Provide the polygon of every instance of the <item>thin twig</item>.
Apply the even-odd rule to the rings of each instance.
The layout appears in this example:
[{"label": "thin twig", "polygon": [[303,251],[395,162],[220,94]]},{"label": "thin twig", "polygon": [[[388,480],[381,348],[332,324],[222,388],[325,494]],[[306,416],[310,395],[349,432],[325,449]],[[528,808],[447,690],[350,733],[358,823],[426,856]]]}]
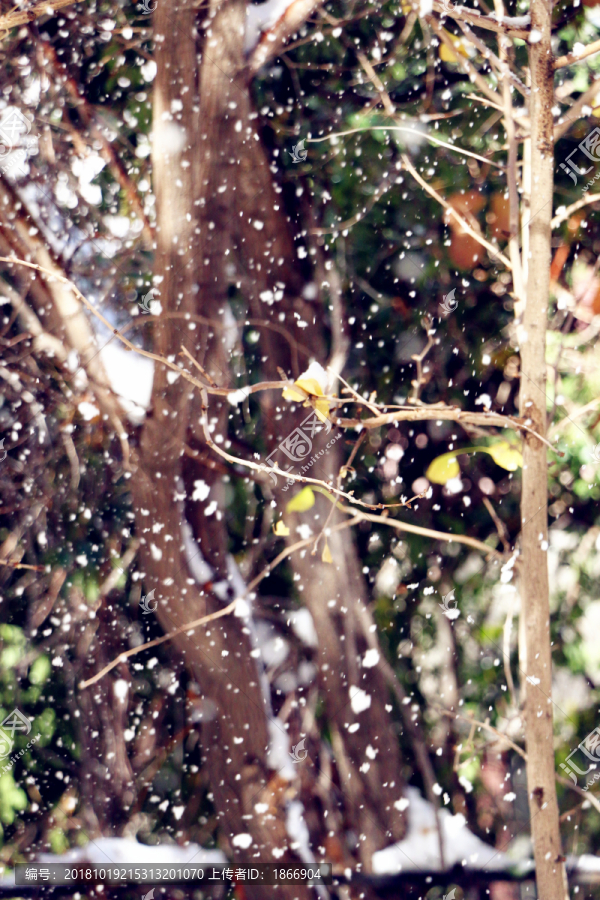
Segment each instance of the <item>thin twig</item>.
[{"label": "thin twig", "polygon": [[100,587],[99,592],[100,597],[106,596],[116,587],[119,580],[132,563],[136,554],[141,542],[137,538],[133,540],[120,561],[120,565],[116,566],[115,568],[108,576]]},{"label": "thin twig", "polygon": [[1,37],[5,37],[7,32],[11,29],[20,25],[27,24],[44,15],[51,15],[57,10],[72,4],[77,0],[49,0],[44,0],[25,11],[13,11],[0,17],[0,33]]},{"label": "thin twig", "polygon": [[[308,546],[312,541],[312,537],[297,542],[283,551],[256,576],[248,585],[245,591],[240,597],[236,597],[228,606],[178,627],[171,632],[151,641],[123,652],[114,659],[93,677],[79,684],[79,688],[83,690],[101,679],[106,674],[126,659],[146,650],[159,645],[171,639],[184,632],[192,630],[199,626],[229,614],[233,612],[239,600],[244,599],[264,578],[268,576],[279,563],[293,552]],[[358,520],[348,520],[334,527],[335,532],[352,526]]]},{"label": "thin twig", "polygon": [[145,650],[159,645],[171,639],[185,631],[193,629],[201,625],[229,614],[233,612],[239,598],[235,598],[228,606],[181,626],[169,633],[146,643],[123,652],[116,658],[104,667],[101,671],[91,678],[85,681],[79,682],[79,688],[82,690],[97,682],[110,671],[119,664],[123,662],[128,658],[137,654]]},{"label": "thin twig", "polygon": [[432,15],[425,18],[438,37],[454,57],[457,64],[468,74],[470,79],[481,91],[486,96],[495,103],[502,103],[498,93],[489,87],[485,79],[474,65],[465,57],[459,52],[446,31]]},{"label": "thin twig", "polygon": [[363,512],[353,507],[347,507],[340,503],[341,508],[349,515],[353,515],[360,520],[373,522],[390,527],[402,532],[417,534],[450,543],[454,542],[472,547],[485,553],[503,562],[505,557],[499,552],[483,542],[466,535],[460,535],[442,532],[404,522],[387,515],[379,515]]},{"label": "thin twig", "polygon": [[564,136],[571,127],[576,122],[581,118],[584,108],[594,101],[600,91],[600,79],[595,79],[591,85],[559,119],[554,129],[554,143]]},{"label": "thin twig", "polygon": [[209,383],[211,387],[218,388],[217,384],[212,377],[204,368],[191,354],[183,344],[181,347],[181,354],[186,356],[191,362],[198,370]]},{"label": "thin twig", "polygon": [[581,52],[573,52],[555,59],[553,64],[554,70],[571,65],[599,52],[600,52],[600,40],[597,40],[587,45]]},{"label": "thin twig", "polygon": [[426,132],[419,131],[416,129],[403,126],[384,125],[382,126],[371,126],[367,128],[357,128],[348,130],[341,132],[334,132],[318,138],[306,138],[305,143],[317,143],[332,139],[363,132],[380,131],[398,131],[414,135],[423,140],[426,140],[460,154],[470,157],[504,171],[504,165],[495,162],[465,149],[435,138]]},{"label": "thin twig", "polygon": [[497,729],[488,722],[482,722],[472,717],[467,717],[449,710],[437,707],[441,714],[454,719],[464,721],[472,725],[478,726],[488,731],[506,743],[527,762],[527,755],[525,751],[513,742],[504,734]]},{"label": "thin twig", "polygon": [[484,496],[483,498],[483,502],[487,509],[493,521],[506,553],[510,551],[510,546],[507,537],[506,527],[495,511],[489,499]]},{"label": "thin twig", "polygon": [[594,194],[589,194],[567,207],[559,214],[554,217],[551,222],[552,229],[556,228],[571,216],[574,212],[587,205],[600,201],[600,193],[596,193]]},{"label": "thin twig", "polygon": [[347,381],[338,373],[329,367],[328,366],[328,371],[340,380],[347,390],[356,400],[358,402],[365,405],[374,415],[378,415],[379,411],[378,407],[361,397],[359,393],[349,385]]},{"label": "thin twig", "polygon": [[535,436],[561,457],[565,454],[553,446],[543,437],[517,417],[507,416],[491,412],[479,413],[461,410],[457,407],[449,407],[444,404],[413,407],[405,408],[394,412],[384,413],[372,419],[352,420],[339,418],[332,416],[332,421],[342,427],[355,427],[359,425],[367,429],[378,428],[385,425],[400,421],[416,421],[440,419],[454,421],[467,425],[481,425],[485,427],[491,427],[510,428],[516,431],[522,430]]},{"label": "thin twig", "polygon": [[401,157],[404,167],[409,171],[424,190],[437,200],[440,205],[459,223],[462,228],[490,252],[494,258],[499,259],[509,271],[513,269],[508,258],[497,249],[480,234],[472,228],[463,216],[431,186],[421,177],[405,153]]},{"label": "thin twig", "polygon": [[330,494],[334,494],[367,509],[386,509],[393,506],[407,506],[407,503],[395,504],[368,504],[354,497],[352,493],[348,493],[338,489],[331,484],[323,480],[296,474],[290,471],[285,472],[276,465],[268,466],[263,463],[257,463],[231,455],[221,448],[213,439],[210,433],[208,422],[208,397],[207,388],[203,386],[202,392],[201,422],[207,445],[223,458],[233,463],[261,472],[281,474],[284,478],[306,484],[314,484],[324,489]]},{"label": "thin twig", "polygon": [[467,39],[471,43],[479,50],[484,59],[496,67],[500,74],[499,80],[505,85],[511,82],[518,91],[526,98],[529,96],[530,91],[512,71],[509,65],[504,61],[496,56],[491,49],[487,47],[485,43],[479,39],[464,21],[458,20],[459,26]]},{"label": "thin twig", "polygon": [[10,567],[16,569],[24,569],[43,572],[46,571],[46,566],[40,565],[31,565],[19,563],[14,562],[10,560],[0,560],[0,565]]},{"label": "thin twig", "polygon": [[430,350],[434,345],[434,339],[431,330],[427,327],[427,342],[420,354],[413,354],[411,358],[415,361],[417,370],[417,378],[412,382],[413,392],[409,402],[420,405],[419,395],[423,386],[423,362]]},{"label": "thin twig", "polygon": [[441,0],[434,0],[434,10],[457,21],[466,21],[475,27],[479,27],[512,37],[520,38],[527,41],[530,32],[526,29],[515,26],[511,26],[511,19],[507,17],[501,21],[494,17],[481,15],[478,11],[468,7],[460,6],[453,4],[443,4]]}]

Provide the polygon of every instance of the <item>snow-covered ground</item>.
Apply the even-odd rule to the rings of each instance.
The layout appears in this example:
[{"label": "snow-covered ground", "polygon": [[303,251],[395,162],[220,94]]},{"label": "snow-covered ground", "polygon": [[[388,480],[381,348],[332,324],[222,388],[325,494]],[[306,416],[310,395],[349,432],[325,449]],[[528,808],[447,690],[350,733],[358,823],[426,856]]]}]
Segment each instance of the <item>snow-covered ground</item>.
[{"label": "snow-covered ground", "polygon": [[62,862],[67,863],[89,862],[95,864],[107,863],[120,864],[175,864],[194,863],[206,865],[226,863],[227,859],[221,851],[204,848],[192,842],[185,847],[165,844],[151,845],[140,844],[137,840],[121,837],[101,837],[91,841],[84,847],[72,849],[61,855],[43,853],[39,855],[39,862],[46,863]]},{"label": "snow-covered ground", "polygon": [[[375,853],[373,857],[373,871],[377,874],[396,874],[400,872],[422,870],[441,871],[439,840],[435,817],[434,808],[430,802],[424,799],[415,787],[407,787],[405,800],[399,802],[408,810],[408,829],[406,837],[401,841]],[[446,869],[460,863],[469,868],[503,869],[510,863],[507,856],[481,840],[468,829],[464,816],[451,814],[448,810],[440,809],[439,816],[443,839]]]}]

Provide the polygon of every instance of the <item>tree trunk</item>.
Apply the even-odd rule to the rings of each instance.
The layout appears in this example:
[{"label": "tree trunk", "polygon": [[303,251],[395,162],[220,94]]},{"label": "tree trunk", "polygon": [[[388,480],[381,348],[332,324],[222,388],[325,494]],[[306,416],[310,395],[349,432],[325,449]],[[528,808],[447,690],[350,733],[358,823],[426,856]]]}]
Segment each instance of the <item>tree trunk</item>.
[{"label": "tree trunk", "polygon": [[[211,241],[215,191],[210,153],[222,154],[230,148],[206,141],[227,108],[227,91],[218,93],[214,75],[231,47],[212,46],[212,30],[227,26],[233,41],[242,37],[236,4],[223,3],[212,17],[205,41],[211,55],[199,66],[195,0],[183,0],[175,5],[159,4],[154,19],[157,71],[155,87],[153,164],[157,205],[155,283],[163,312],[154,333],[156,351],[175,359],[183,346],[221,379],[224,356],[221,330],[226,283],[209,257],[216,256],[223,265],[223,230]],[[273,860],[279,847],[281,863],[292,860],[285,823],[285,801],[288,784],[267,768],[266,757],[269,742],[267,698],[263,697],[247,629],[241,619],[231,616],[173,640],[201,690],[206,712],[202,726],[202,748],[225,850],[236,853],[235,835],[250,835],[251,845],[243,851],[245,858]],[[182,483],[195,477],[183,463],[185,443],[198,433],[198,397],[183,378],[172,380],[163,366],[156,366],[151,408],[143,429],[133,489],[146,591],[154,588],[158,606],[156,615],[167,632],[223,605],[210,588],[191,577],[189,547],[187,554],[182,531],[184,513]],[[222,516],[206,516],[196,509],[190,524],[199,549],[206,559],[225,559],[226,533]],[[173,313],[201,313],[215,324],[194,327],[180,318],[168,318]],[[281,897],[309,897],[308,887],[279,887]],[[247,886],[246,891],[252,899],[270,895],[272,889]],[[209,483],[214,486],[215,476],[198,469]]]},{"label": "tree trunk", "polygon": [[[552,672],[548,575],[547,480],[546,445],[528,433],[523,445],[521,593],[525,626],[526,656],[525,712],[528,790],[538,892],[540,900],[563,900],[568,894],[565,869],[561,849],[553,745]],[[521,351],[520,412],[540,435],[546,434],[546,376],[545,341],[550,273],[551,229],[553,186],[553,130],[552,109],[554,96],[551,39],[552,0],[531,0],[532,29],[542,34],[541,41],[530,45],[532,82],[530,115],[532,127],[531,156],[532,187],[529,232],[529,257],[526,305],[519,340]]]}]

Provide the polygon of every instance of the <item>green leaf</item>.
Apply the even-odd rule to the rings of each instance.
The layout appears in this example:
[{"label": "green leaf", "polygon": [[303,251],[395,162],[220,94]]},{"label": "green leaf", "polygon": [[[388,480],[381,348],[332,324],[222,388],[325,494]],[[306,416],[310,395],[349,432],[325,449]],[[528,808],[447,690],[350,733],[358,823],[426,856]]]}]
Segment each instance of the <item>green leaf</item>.
[{"label": "green leaf", "polygon": [[31,684],[40,685],[44,683],[50,675],[51,669],[51,665],[47,656],[41,655],[32,663],[29,673],[29,680]]},{"label": "green leaf", "polygon": [[312,508],[315,502],[315,497],[311,487],[305,487],[288,502],[286,506],[286,512],[304,512]]}]

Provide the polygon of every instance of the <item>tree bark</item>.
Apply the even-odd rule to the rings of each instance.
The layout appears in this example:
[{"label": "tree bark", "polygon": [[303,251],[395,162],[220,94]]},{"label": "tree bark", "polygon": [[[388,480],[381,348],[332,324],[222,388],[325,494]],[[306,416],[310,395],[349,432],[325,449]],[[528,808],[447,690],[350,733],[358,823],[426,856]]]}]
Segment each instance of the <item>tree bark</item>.
[{"label": "tree bark", "polygon": [[[520,577],[526,647],[525,722],[528,759],[527,770],[530,815],[535,858],[538,895],[543,900],[562,900],[568,896],[566,873],[561,848],[553,746],[552,675],[548,573],[547,480],[546,445],[528,433],[523,442],[522,521],[522,561]],[[553,130],[552,109],[554,97],[551,39],[552,0],[531,0],[532,30],[541,33],[541,41],[530,45],[532,83],[530,116],[532,125],[531,160],[532,181],[527,294],[522,326],[518,333],[521,353],[520,411],[540,435],[546,434],[546,376],[545,343],[550,275],[551,227],[553,188]]]},{"label": "tree bark", "polygon": [[[230,150],[225,143],[211,143],[228,114],[229,84],[219,93],[218,76],[230,82],[221,70],[230,71],[236,58],[231,45],[242,40],[238,3],[224,3],[208,11],[209,20],[204,39],[208,53],[199,57],[195,0],[182,0],[174,5],[158,4],[154,20],[157,72],[155,85],[153,163],[157,209],[155,283],[164,313],[155,329],[154,346],[158,353],[177,359],[182,345],[214,375],[222,379],[225,356],[219,326],[223,320],[227,283],[222,272],[228,243],[226,230],[220,227],[213,241],[216,190],[213,154],[219,157]],[[281,862],[294,860],[289,848],[284,814],[288,783],[268,768],[266,758],[269,742],[267,698],[262,693],[247,626],[232,615],[205,628],[181,634],[173,641],[202,692],[206,713],[202,725],[202,748],[224,848],[234,855],[236,834],[250,835],[250,848],[243,851],[246,858],[272,860],[278,847]],[[193,482],[194,473],[184,461],[185,442],[198,436],[198,394],[181,378],[173,380],[163,366],[156,366],[151,408],[142,432],[133,489],[145,587],[156,591],[158,621],[166,632],[219,608],[223,602],[193,577],[182,533],[182,521],[190,509],[184,507],[183,482]],[[203,557],[221,564],[226,555],[226,533],[223,515],[208,516],[194,508],[189,525]],[[193,323],[167,317],[169,312],[200,313],[215,324],[193,327]],[[279,887],[280,897],[308,898],[308,887]],[[245,890],[250,898],[269,897],[272,889],[248,886]],[[195,478],[202,476],[216,489],[214,473],[198,469]],[[212,44],[217,31],[227,31],[228,41]]]}]

